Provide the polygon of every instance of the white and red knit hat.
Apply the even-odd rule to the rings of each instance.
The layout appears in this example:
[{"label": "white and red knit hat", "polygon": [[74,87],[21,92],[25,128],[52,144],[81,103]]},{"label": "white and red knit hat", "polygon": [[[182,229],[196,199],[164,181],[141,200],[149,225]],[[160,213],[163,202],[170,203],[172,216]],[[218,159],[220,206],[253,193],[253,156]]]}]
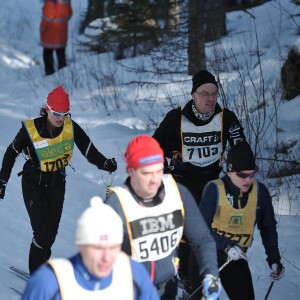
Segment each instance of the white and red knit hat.
[{"label": "white and red knit hat", "polygon": [[123,240],[123,225],[121,217],[117,213],[113,208],[108,205],[103,203],[102,199],[99,197],[93,197],[90,201],[90,206],[82,214],[79,218],[77,222],[76,239],[76,245],[91,245],[114,244],[122,244]]}]

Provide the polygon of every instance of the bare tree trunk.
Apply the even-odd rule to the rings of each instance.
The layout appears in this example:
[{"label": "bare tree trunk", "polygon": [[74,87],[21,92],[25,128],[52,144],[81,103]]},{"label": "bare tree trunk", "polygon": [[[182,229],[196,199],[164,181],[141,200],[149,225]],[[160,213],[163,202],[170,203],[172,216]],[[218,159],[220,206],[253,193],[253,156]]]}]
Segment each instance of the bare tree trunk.
[{"label": "bare tree trunk", "polygon": [[206,65],[205,48],[205,42],[218,39],[223,35],[226,34],[226,19],[225,0],[189,0],[188,30],[189,37],[188,40],[188,74],[191,75],[201,69],[204,69]]},{"label": "bare tree trunk", "polygon": [[205,37],[206,42],[215,40],[219,39],[226,34],[226,9],[225,4],[226,6],[225,0],[216,0],[212,1],[203,1],[207,3],[205,3],[205,8],[201,8],[201,11],[205,11],[203,16],[204,22],[207,26]]},{"label": "bare tree trunk", "polygon": [[88,25],[90,23],[94,20],[98,18],[102,18],[104,15],[104,4],[105,0],[89,0],[88,3],[88,8],[86,13],[85,18],[81,25],[80,29],[80,33],[83,33],[85,29]]},{"label": "bare tree trunk", "polygon": [[201,7],[201,3],[207,1],[201,0],[189,0],[188,24],[188,75],[192,75],[198,71],[205,68],[205,32],[203,24],[202,25],[200,14],[199,16],[200,11],[199,7]]}]

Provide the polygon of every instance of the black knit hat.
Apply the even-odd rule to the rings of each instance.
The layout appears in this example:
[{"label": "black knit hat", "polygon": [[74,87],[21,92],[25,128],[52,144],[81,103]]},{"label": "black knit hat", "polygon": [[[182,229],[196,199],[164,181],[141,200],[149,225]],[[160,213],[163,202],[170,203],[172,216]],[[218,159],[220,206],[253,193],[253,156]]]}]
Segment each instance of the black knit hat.
[{"label": "black knit hat", "polygon": [[215,79],[215,78],[209,71],[205,70],[202,70],[194,74],[192,79],[193,85],[192,89],[191,94],[193,94],[199,86],[200,86],[207,83],[212,83],[216,85],[218,88],[218,85]]},{"label": "black knit hat", "polygon": [[248,143],[244,142],[240,142],[233,147],[228,151],[227,158],[227,168],[228,172],[236,172],[250,170],[257,170],[257,167],[255,163],[255,158],[253,153]]}]

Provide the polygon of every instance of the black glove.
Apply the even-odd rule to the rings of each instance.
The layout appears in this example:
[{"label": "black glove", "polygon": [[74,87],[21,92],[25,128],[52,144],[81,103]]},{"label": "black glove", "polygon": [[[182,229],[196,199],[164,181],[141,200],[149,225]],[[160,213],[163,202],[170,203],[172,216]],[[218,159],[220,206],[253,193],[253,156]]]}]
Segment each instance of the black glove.
[{"label": "black glove", "polygon": [[4,199],[6,186],[7,184],[7,182],[1,179],[0,180],[0,198],[3,199]]},{"label": "black glove", "polygon": [[103,169],[104,170],[109,172],[113,172],[117,170],[117,163],[115,159],[116,158],[110,158],[112,159],[108,159],[104,162]]}]

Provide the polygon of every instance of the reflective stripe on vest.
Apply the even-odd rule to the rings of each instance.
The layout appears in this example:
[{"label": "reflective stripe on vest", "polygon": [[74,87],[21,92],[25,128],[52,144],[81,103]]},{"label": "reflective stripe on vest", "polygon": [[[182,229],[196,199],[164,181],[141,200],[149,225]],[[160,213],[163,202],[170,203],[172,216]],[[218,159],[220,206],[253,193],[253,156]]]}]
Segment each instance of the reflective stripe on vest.
[{"label": "reflective stripe on vest", "polygon": [[64,22],[68,22],[69,18],[54,18],[56,19],[45,17],[47,16],[42,16],[42,19],[48,22],[57,23]]}]

